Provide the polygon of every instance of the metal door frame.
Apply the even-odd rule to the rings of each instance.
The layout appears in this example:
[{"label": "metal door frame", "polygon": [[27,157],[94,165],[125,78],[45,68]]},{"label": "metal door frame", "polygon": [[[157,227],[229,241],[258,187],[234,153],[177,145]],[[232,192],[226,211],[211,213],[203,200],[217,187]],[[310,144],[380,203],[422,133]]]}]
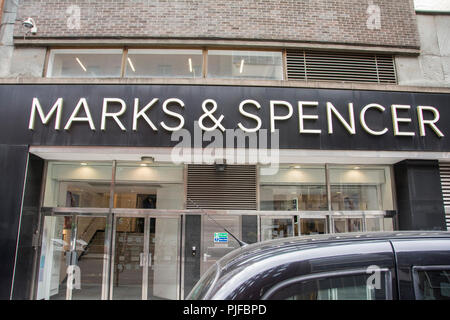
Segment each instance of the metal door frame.
[{"label": "metal door frame", "polygon": [[[70,253],[76,249],[76,242],[78,227],[78,217],[101,217],[105,218],[105,232],[104,253],[102,279],[102,288],[101,299],[103,299],[105,288],[105,268],[108,264],[106,250],[108,250],[109,243],[107,236],[110,227],[108,224],[108,217],[109,219],[108,209],[98,208],[42,208],[42,230],[46,217],[71,217],[72,221],[71,226],[70,249]],[[72,300],[72,290],[66,284],[66,300]],[[37,295],[39,277],[35,277],[34,294],[35,298]],[[42,232],[40,233],[39,244],[42,245]],[[39,266],[36,267],[36,272],[39,272]],[[42,253],[40,249],[38,255],[40,257]]]},{"label": "metal door frame", "polygon": [[[117,224],[116,219],[121,217],[134,218],[144,218],[144,242],[143,253],[142,288],[141,300],[148,300],[148,270],[149,264],[148,257],[150,253],[149,243],[150,239],[150,219],[164,218],[177,219],[178,221],[178,249],[180,249],[183,240],[182,237],[182,214],[157,214],[154,209],[113,209],[111,214],[113,222],[112,231],[109,277],[109,290],[108,294],[109,300],[113,300],[114,263],[115,259],[116,237]],[[181,278],[179,278],[182,258],[177,253],[177,299],[180,299],[180,284]]]}]

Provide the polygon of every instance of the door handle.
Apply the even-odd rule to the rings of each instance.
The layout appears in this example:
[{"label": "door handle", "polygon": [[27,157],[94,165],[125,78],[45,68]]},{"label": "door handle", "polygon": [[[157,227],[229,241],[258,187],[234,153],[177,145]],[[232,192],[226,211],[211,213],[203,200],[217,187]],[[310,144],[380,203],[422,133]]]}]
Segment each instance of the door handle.
[{"label": "door handle", "polygon": [[140,266],[143,267],[145,266],[146,260],[146,258],[148,262],[148,266],[149,268],[152,264],[152,257],[151,253],[148,253],[147,258],[144,252],[141,252],[139,262],[140,260]]},{"label": "door handle", "polygon": [[144,267],[145,263],[145,256],[143,252],[141,252],[140,255],[140,260],[139,258],[140,262],[140,267]]}]

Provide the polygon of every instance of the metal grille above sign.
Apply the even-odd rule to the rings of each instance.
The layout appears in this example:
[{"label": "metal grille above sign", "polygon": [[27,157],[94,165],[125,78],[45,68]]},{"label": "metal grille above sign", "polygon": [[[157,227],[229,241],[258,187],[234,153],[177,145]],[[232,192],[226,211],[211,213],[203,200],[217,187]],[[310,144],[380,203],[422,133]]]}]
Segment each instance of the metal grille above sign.
[{"label": "metal grille above sign", "polygon": [[349,53],[329,52],[315,51],[293,50],[287,50],[287,74],[289,80],[294,80],[317,81],[324,80],[335,81],[358,82],[387,83],[396,83],[396,77],[393,57],[389,55],[385,55],[358,53]]}]

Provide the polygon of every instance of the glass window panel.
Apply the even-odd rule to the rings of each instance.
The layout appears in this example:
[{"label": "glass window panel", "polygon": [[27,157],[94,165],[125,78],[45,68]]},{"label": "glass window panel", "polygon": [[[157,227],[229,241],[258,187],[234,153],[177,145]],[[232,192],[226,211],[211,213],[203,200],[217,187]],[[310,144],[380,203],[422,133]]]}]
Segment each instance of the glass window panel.
[{"label": "glass window panel", "polygon": [[384,217],[383,221],[384,225],[384,231],[393,231],[394,229],[394,221],[392,217]]},{"label": "glass window panel", "polygon": [[150,218],[150,226],[148,276],[148,299],[168,299],[173,300],[177,299],[177,293],[179,278],[178,258],[179,250],[179,219],[171,218]]},{"label": "glass window panel", "polygon": [[132,208],[155,209],[184,209],[184,199],[183,167],[170,165],[156,164],[151,165],[131,163],[118,163],[116,171],[116,176],[114,206],[116,208]]},{"label": "glass window panel", "polygon": [[67,274],[68,260],[71,249],[72,223],[72,217],[68,216],[46,216],[44,220],[44,224],[41,247],[41,253],[39,265],[37,299],[54,300],[62,300],[66,299],[67,289]]},{"label": "glass window panel", "polygon": [[142,263],[142,258],[144,250],[144,236],[145,218],[135,217],[118,217],[116,220],[115,247],[114,253],[113,276],[113,300],[137,300],[142,298],[142,284],[143,280]]},{"label": "glass window panel", "polygon": [[222,50],[208,50],[208,71],[207,76],[211,78],[233,78],[256,79],[279,80],[283,80],[282,56],[282,52],[256,51],[244,51]]},{"label": "glass window panel", "polygon": [[326,233],[326,219],[304,218],[300,218],[301,235],[309,235],[322,234]]},{"label": "glass window panel", "polygon": [[282,167],[279,169],[277,174],[271,175],[260,175],[260,210],[266,210],[299,211],[309,211],[328,210],[327,201],[325,179],[325,167],[308,167],[293,165],[294,166]]},{"label": "glass window panel", "polygon": [[365,219],[366,225],[366,230],[367,232],[376,231],[383,231],[383,217],[366,217],[366,221]]},{"label": "glass window panel", "polygon": [[283,299],[290,300],[385,300],[387,296],[384,276],[381,277],[381,288],[377,289],[367,286],[368,275],[353,275],[349,276],[339,276],[321,279],[311,280],[295,283],[282,288],[269,298],[279,300]]},{"label": "glass window panel", "polygon": [[418,290],[416,294],[420,300],[450,300],[450,266],[448,270],[423,270],[417,271],[418,279],[417,277],[418,283],[416,283],[416,287]]},{"label": "glass window panel", "polygon": [[261,217],[261,235],[262,241],[273,239],[289,237],[293,236],[293,227],[292,218],[279,218]]},{"label": "glass window panel", "polygon": [[203,57],[202,50],[187,50],[165,49],[150,49],[146,50],[142,49],[129,49],[126,62],[125,77],[171,77],[194,78],[198,78],[203,77],[202,68],[203,70]]},{"label": "glass window panel", "polygon": [[362,230],[362,218],[334,218],[334,225],[335,233],[356,232],[361,232]]},{"label": "glass window panel", "polygon": [[44,199],[44,207],[101,207],[105,208],[109,207],[110,187],[112,175],[112,163],[81,162],[48,162],[47,176]]},{"label": "glass window panel", "polygon": [[85,49],[74,50],[68,49],[61,49],[59,50],[52,50],[50,56],[47,75],[49,77],[72,77],[76,78],[111,77],[121,77],[122,53],[122,49],[95,49],[97,50]]},{"label": "glass window panel", "polygon": [[76,289],[72,290],[72,300],[90,300],[92,299],[100,300],[102,292],[103,267],[105,256],[104,252],[106,219],[105,217],[82,217],[77,217],[76,240],[77,264],[80,269],[80,289]]},{"label": "glass window panel", "polygon": [[362,167],[356,166],[343,166],[339,167],[330,167],[331,203],[332,210],[393,210],[392,189],[390,174],[390,168],[386,166]]}]

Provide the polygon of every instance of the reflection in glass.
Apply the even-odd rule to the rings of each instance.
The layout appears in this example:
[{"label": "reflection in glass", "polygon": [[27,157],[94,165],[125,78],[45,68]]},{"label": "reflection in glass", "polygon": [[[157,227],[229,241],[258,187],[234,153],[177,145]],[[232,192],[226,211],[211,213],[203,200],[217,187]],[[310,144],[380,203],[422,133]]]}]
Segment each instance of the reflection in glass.
[{"label": "reflection in glass", "polygon": [[309,167],[293,165],[288,167],[283,167],[278,170],[277,174],[271,175],[260,175],[260,206],[261,210],[302,211],[328,210],[327,203],[325,176],[325,167]]},{"label": "reflection in glass", "polygon": [[368,232],[383,231],[383,218],[381,217],[366,217],[365,224],[366,222],[366,231]]},{"label": "reflection in glass", "polygon": [[148,275],[148,299],[169,299],[173,300],[177,299],[177,287],[179,279],[178,261],[179,247],[179,219],[169,218],[150,218],[150,233]]},{"label": "reflection in glass", "polygon": [[277,291],[270,299],[278,300],[282,299],[289,300],[385,300],[387,296],[385,281],[385,276],[381,276],[381,284],[380,289],[376,289],[367,285],[367,275],[352,275],[350,276],[339,276],[326,278],[322,279],[303,281],[291,284]]},{"label": "reflection in glass", "polygon": [[72,299],[77,299],[88,300],[92,299],[99,300],[102,294],[103,267],[105,256],[105,236],[106,218],[102,217],[85,217],[79,216],[77,219],[76,253],[77,251],[77,264],[80,269],[81,280],[80,287],[82,288],[72,290]]},{"label": "reflection in glass", "polygon": [[120,163],[117,165],[114,203],[114,208],[131,208],[154,209],[183,209],[184,204],[183,201],[184,188],[183,181],[183,167],[170,165],[150,165],[131,163]]},{"label": "reflection in glass", "polygon": [[112,163],[68,162],[49,162],[48,166],[44,200],[44,206],[49,207],[109,207],[110,188],[112,173]]},{"label": "reflection in glass", "polygon": [[282,52],[258,51],[245,51],[223,50],[208,50],[208,72],[207,77],[214,78],[237,78],[282,80],[283,76],[282,61]]},{"label": "reflection in glass", "polygon": [[304,218],[300,218],[301,234],[302,235],[307,235],[322,234],[326,233],[326,219]]},{"label": "reflection in glass", "polygon": [[332,210],[393,210],[392,188],[390,174],[390,168],[387,166],[361,167],[357,166],[336,166],[330,168],[331,200],[331,204]]},{"label": "reflection in glass", "polygon": [[393,231],[394,229],[394,221],[392,217],[384,217],[383,222],[384,231]]},{"label": "reflection in glass", "polygon": [[261,235],[262,241],[273,239],[289,237],[293,236],[293,218],[279,218],[261,217]]},{"label": "reflection in glass", "polygon": [[53,51],[52,49],[49,60],[49,68],[47,74],[48,77],[73,77],[77,78],[94,77],[121,77],[122,49],[103,49],[99,50],[85,49],[58,49]]},{"label": "reflection in glass", "polygon": [[39,267],[37,299],[54,300],[62,300],[66,299],[67,291],[67,264],[71,249],[72,223],[72,217],[68,216],[46,216],[44,220],[44,226],[41,246],[41,253]]},{"label": "reflection in glass", "polygon": [[137,300],[142,299],[142,290],[143,274],[142,269],[143,263],[144,241],[144,232],[145,218],[120,217],[116,219],[116,225],[113,273],[113,299],[118,300]]},{"label": "reflection in glass", "polygon": [[335,217],[334,222],[335,233],[356,232],[361,232],[362,230],[362,218],[336,218]]},{"label": "reflection in glass", "polygon": [[128,77],[172,77],[195,78],[203,77],[202,71],[203,59],[202,50],[188,50],[166,49],[129,49],[127,57],[125,76]]}]

